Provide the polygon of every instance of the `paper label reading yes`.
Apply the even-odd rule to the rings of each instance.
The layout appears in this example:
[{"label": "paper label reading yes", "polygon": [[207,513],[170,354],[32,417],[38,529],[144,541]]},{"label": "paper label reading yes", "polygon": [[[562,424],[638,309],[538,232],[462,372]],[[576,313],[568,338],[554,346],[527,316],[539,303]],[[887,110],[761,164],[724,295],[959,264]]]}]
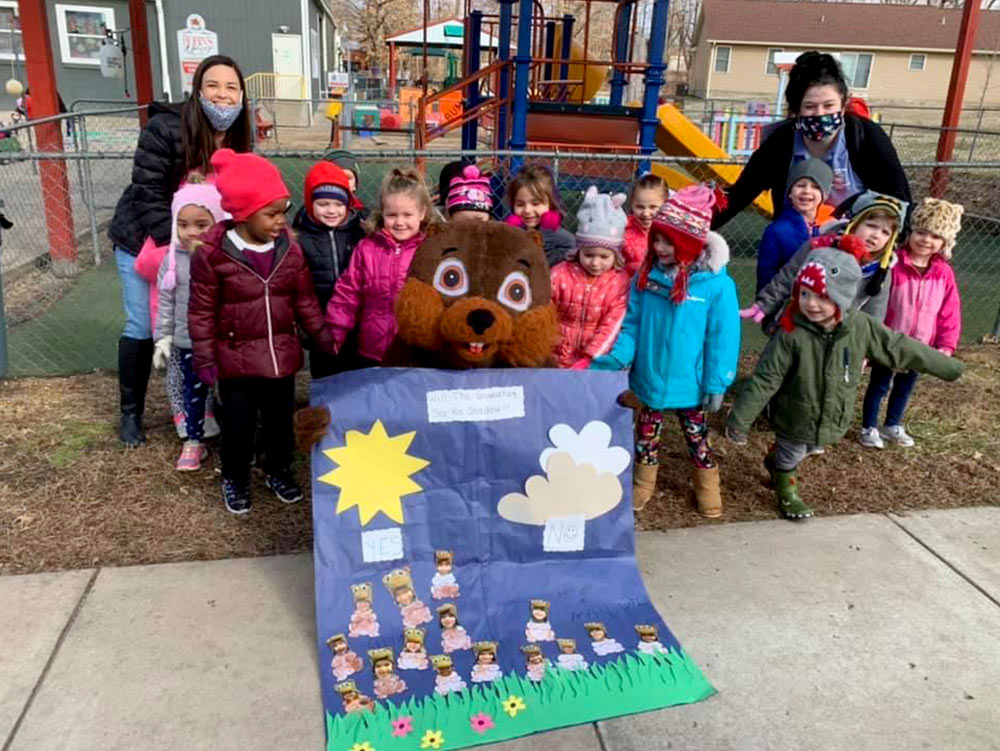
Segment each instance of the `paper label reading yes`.
[{"label": "paper label reading yes", "polygon": [[567,552],[580,551],[584,550],[585,532],[585,515],[576,515],[550,518],[546,522],[543,535],[543,551],[548,552]]},{"label": "paper label reading yes", "polygon": [[394,560],[403,558],[403,543],[400,528],[396,527],[383,529],[364,531],[360,534],[364,561],[369,563]]},{"label": "paper label reading yes", "polygon": [[428,391],[426,395],[427,401],[428,419],[430,423],[491,421],[525,417],[523,386],[510,386],[473,389],[453,389]]}]

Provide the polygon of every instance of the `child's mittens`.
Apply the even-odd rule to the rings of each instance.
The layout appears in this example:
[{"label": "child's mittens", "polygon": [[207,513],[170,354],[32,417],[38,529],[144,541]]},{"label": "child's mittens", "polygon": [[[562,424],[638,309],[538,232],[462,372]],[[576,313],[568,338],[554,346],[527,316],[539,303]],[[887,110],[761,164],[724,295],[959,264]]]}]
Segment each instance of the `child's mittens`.
[{"label": "child's mittens", "polygon": [[156,369],[161,369],[165,368],[170,356],[172,345],[172,336],[164,336],[155,342],[153,356],[152,360],[153,364]]},{"label": "child's mittens", "polygon": [[525,224],[521,217],[513,214],[511,214],[503,220],[504,223],[517,228],[524,229],[526,225]]},{"label": "child's mittens", "polygon": [[728,440],[736,445],[746,445],[748,441],[748,435],[729,425],[727,425],[725,429],[725,435]]},{"label": "child's mittens", "polygon": [[579,359],[570,366],[569,369],[574,370],[584,370],[589,368],[591,364],[592,360],[588,357],[584,357]]},{"label": "child's mittens", "polygon": [[756,302],[748,308],[739,310],[739,317],[742,319],[750,319],[755,323],[760,324],[766,315]]},{"label": "child's mittens", "polygon": [[626,369],[628,366],[610,354],[607,354],[594,359],[589,365],[589,369],[600,370],[606,370],[613,371]]},{"label": "child's mittens", "polygon": [[707,394],[703,397],[702,404],[703,410],[706,412],[713,413],[717,412],[721,409],[723,402],[723,394]]},{"label": "child's mittens", "polygon": [[550,210],[542,214],[539,221],[539,230],[555,230],[560,229],[562,217],[559,211]]},{"label": "child's mittens", "polygon": [[306,453],[311,451],[312,447],[324,437],[331,421],[329,409],[325,406],[303,408],[295,412],[293,416],[293,422],[297,448]]},{"label": "child's mittens", "polygon": [[218,378],[218,371],[216,366],[213,365],[208,367],[198,369],[196,372],[198,379],[205,385],[209,387],[214,386]]}]

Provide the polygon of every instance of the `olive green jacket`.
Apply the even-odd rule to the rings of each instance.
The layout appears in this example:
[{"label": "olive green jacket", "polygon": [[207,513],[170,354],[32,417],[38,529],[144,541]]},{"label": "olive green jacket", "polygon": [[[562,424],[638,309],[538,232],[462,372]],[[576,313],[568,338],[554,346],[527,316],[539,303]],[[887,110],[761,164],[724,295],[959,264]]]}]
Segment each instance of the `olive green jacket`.
[{"label": "olive green jacket", "polygon": [[780,329],[768,343],[751,378],[737,398],[728,420],[729,427],[746,434],[764,407],[771,401],[771,422],[776,433],[786,439],[822,446],[832,444],[842,438],[852,423],[864,358],[895,370],[913,370],[951,381],[957,379],[965,369],[962,363],[898,332],[892,331],[866,313],[854,310],[830,332],[795,313],[795,329],[790,332]]}]

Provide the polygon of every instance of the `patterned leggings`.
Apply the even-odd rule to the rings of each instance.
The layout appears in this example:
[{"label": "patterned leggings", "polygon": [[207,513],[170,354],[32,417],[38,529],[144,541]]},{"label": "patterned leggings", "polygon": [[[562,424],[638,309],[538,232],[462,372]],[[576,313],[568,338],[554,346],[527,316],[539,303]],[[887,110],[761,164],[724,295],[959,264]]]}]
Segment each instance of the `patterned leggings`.
[{"label": "patterned leggings", "polygon": [[[699,408],[675,410],[678,418],[692,464],[698,469],[710,469],[718,466],[708,439],[708,427],[705,413]],[[665,413],[645,406],[640,409],[636,427],[636,438],[635,457],[638,464],[657,465],[660,440]]]},{"label": "patterned leggings", "polygon": [[[166,391],[172,415],[185,416],[184,385],[184,375],[181,364],[181,350],[177,347],[172,347],[165,374]],[[214,394],[209,388],[205,404],[205,414],[212,414],[214,409]]]}]

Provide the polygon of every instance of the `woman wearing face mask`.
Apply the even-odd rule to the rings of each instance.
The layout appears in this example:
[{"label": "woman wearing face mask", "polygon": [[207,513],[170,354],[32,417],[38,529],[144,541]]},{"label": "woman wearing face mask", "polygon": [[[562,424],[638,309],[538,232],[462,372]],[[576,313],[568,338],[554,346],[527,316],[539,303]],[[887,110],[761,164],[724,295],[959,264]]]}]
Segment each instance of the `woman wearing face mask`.
[{"label": "woman wearing face mask", "polygon": [[783,206],[789,168],[796,163],[812,157],[824,161],[834,173],[833,186],[825,202],[834,207],[847,198],[867,189],[911,203],[910,189],[895,149],[884,131],[874,121],[844,111],[848,101],[848,87],[840,66],[831,55],[810,50],[800,55],[790,73],[785,93],[789,117],[777,126],[752,155],[739,178],[727,191],[728,206],[714,217],[713,228],[720,227],[744,209],[764,190],[770,190],[774,207]]},{"label": "woman wearing face mask", "polygon": [[192,95],[181,105],[150,103],[148,110],[149,119],[141,133],[134,158],[131,182],[119,200],[109,230],[121,283],[126,322],[118,347],[118,357],[121,409],[120,439],[126,446],[136,447],[145,440],[142,418],[153,350],[149,277],[141,272],[147,267],[152,268],[152,280],[171,238],[171,201],[174,193],[192,171],[209,176],[211,155],[217,149],[227,147],[241,153],[251,149],[250,119],[242,74],[235,61],[226,56],[216,55],[203,60],[193,76]]}]

